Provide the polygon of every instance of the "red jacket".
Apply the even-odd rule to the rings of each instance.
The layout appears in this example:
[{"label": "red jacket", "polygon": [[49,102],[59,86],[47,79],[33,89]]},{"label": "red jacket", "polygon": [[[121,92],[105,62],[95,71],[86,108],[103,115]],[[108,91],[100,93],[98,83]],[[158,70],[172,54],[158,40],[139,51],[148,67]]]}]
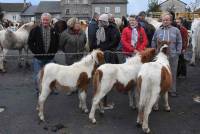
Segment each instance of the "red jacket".
[{"label": "red jacket", "polygon": [[180,29],[180,31],[182,38],[182,50],[186,50],[186,49],[188,45],[188,33],[187,29],[183,26],[182,26],[178,29]]},{"label": "red jacket", "polygon": [[147,45],[148,41],[146,34],[143,28],[139,26],[137,29],[138,35],[139,35],[138,37],[138,41],[135,48],[131,45],[132,32],[132,28],[131,27],[127,27],[123,29],[121,37],[121,41],[123,49],[123,52],[130,52],[130,53],[134,52],[135,49],[139,51],[141,51],[145,49]]}]

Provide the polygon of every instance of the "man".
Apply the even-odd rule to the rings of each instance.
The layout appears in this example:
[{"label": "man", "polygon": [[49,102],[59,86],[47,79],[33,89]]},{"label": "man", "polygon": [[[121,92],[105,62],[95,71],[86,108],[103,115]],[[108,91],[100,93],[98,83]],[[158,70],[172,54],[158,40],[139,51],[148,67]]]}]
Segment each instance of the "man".
[{"label": "man", "polygon": [[97,48],[97,44],[96,33],[98,29],[98,22],[99,14],[98,13],[94,13],[93,17],[88,26],[88,38],[90,50],[91,52],[92,50]]},{"label": "man", "polygon": [[33,54],[35,54],[34,58],[33,59],[33,63],[34,77],[36,89],[36,90],[38,94],[38,87],[39,89],[37,74],[38,76],[38,73],[44,65],[48,63],[53,62],[53,59],[58,50],[59,35],[58,35],[54,29],[50,27],[51,17],[52,16],[48,13],[43,13],[41,16],[41,25],[36,27],[32,29],[29,35],[28,43],[29,47]]},{"label": "man", "polygon": [[145,20],[146,14],[144,11],[141,11],[138,15],[137,20],[140,26],[144,28],[146,34],[148,39],[148,43],[147,47],[151,47],[152,37],[153,39],[153,34],[154,34],[156,29],[155,28],[152,24],[150,24]]},{"label": "man", "polygon": [[157,48],[158,48],[157,43],[159,41],[165,41],[170,42],[169,49],[169,61],[172,73],[173,78],[172,89],[170,93],[170,94],[172,97],[176,97],[177,96],[176,87],[176,78],[179,55],[181,54],[182,45],[182,41],[181,34],[178,28],[175,27],[171,25],[172,21],[172,15],[169,13],[163,13],[162,16],[162,26],[157,30],[156,31],[153,37],[152,42],[152,47]]}]

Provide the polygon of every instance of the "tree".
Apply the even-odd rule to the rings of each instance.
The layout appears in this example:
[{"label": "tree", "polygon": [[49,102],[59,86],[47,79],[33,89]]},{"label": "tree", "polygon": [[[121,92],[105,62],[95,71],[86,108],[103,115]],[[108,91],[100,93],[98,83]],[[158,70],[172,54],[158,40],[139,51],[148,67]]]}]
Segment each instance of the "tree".
[{"label": "tree", "polygon": [[158,2],[158,0],[149,0],[148,4],[148,8],[147,12],[161,12],[160,6]]}]

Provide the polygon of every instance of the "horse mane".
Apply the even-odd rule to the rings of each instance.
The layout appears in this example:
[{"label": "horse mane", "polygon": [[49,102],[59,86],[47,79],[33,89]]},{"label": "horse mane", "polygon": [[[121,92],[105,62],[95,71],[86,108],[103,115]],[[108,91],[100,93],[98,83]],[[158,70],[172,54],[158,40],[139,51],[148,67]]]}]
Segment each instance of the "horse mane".
[{"label": "horse mane", "polygon": [[26,23],[21,26],[17,31],[21,31],[28,30],[26,31],[30,30],[26,28],[31,26],[29,25],[34,22],[28,22],[30,23]]},{"label": "horse mane", "polygon": [[93,62],[92,52],[82,58],[81,60],[74,63],[73,65],[75,66],[79,66],[81,64],[91,64],[92,60]]},{"label": "horse mane", "polygon": [[140,60],[140,56],[138,52],[135,56],[127,58],[125,63],[123,64],[137,64]]}]

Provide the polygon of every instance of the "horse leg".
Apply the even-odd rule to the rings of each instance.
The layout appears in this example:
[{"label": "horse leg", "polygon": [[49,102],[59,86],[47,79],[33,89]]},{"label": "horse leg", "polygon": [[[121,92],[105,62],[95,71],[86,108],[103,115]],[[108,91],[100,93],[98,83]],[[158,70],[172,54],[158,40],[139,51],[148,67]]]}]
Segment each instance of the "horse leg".
[{"label": "horse leg", "polygon": [[132,90],[128,91],[129,101],[129,105],[133,110],[136,109],[136,104],[135,106],[133,102],[134,92],[135,92],[134,89],[130,89]]},{"label": "horse leg", "polygon": [[[91,123],[96,123],[95,114],[96,109],[98,105],[102,99],[112,88],[113,84],[112,84],[108,83],[107,87],[106,85],[105,88],[101,88],[101,85],[99,91],[96,93],[94,97],[92,103],[92,107],[89,115],[89,119],[93,122]],[[102,105],[100,105],[100,109],[102,109]],[[108,85],[110,84],[110,86]]]},{"label": "horse leg", "polygon": [[28,45],[27,44],[24,48],[25,54],[26,52],[25,61],[25,65],[28,70],[30,67],[30,63],[28,61],[28,51],[29,53],[28,49]]},{"label": "horse leg", "polygon": [[22,54],[22,49],[19,49],[19,53],[18,62],[18,67],[21,68],[22,68],[22,59],[23,61]]},{"label": "horse leg", "polygon": [[170,112],[170,108],[168,100],[168,93],[167,91],[164,95],[165,105],[165,111]]},{"label": "horse leg", "polygon": [[43,114],[44,110],[44,104],[51,91],[51,90],[47,85],[49,84],[47,84],[43,86],[40,94],[38,100],[38,107],[37,108],[39,111],[38,115],[41,121],[45,121],[44,118],[44,112]]},{"label": "horse leg", "polygon": [[195,55],[196,57],[195,52],[196,50],[194,49],[196,49],[194,45],[193,47],[192,50],[192,56],[190,64],[192,66],[196,65],[195,64]]},{"label": "horse leg", "polygon": [[86,100],[87,94],[86,96],[86,91],[80,91],[80,89],[78,93],[80,102],[79,104],[79,108],[80,108],[86,113],[88,113],[88,109],[86,104]]}]

